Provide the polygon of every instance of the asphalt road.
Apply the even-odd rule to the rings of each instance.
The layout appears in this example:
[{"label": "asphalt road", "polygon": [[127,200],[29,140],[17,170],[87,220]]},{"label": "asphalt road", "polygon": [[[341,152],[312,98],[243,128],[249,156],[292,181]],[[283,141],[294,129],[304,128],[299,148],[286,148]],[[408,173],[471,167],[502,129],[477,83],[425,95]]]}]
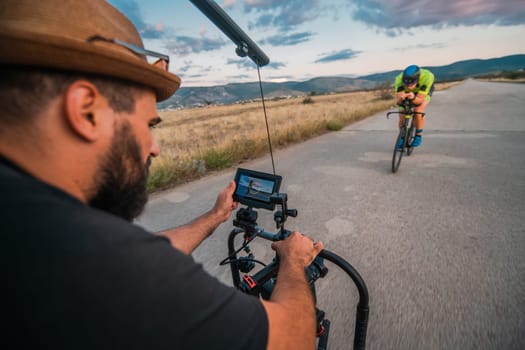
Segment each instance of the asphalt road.
[{"label": "asphalt road", "polygon": [[[391,174],[391,159],[396,133],[397,118],[387,120],[383,112],[335,133],[331,133],[275,153],[276,172],[283,176],[281,191],[288,193],[288,206],[299,210],[299,216],[288,220],[287,228],[298,230],[324,242],[326,248],[347,259],[360,273],[366,282],[370,295],[370,316],[366,349],[525,349],[525,84],[488,83],[467,81],[448,90],[436,92],[429,106],[422,146],[409,157],[404,157],[398,173]],[[219,190],[234,176],[234,171],[226,171],[152,197],[138,223],[154,231],[182,224],[211,207]],[[329,349],[351,349],[357,292],[351,281],[336,266],[327,264],[330,270],[328,276],[317,282],[318,306],[325,311],[332,324]],[[226,255],[226,237],[232,227],[230,222],[224,224],[195,252],[194,257],[211,273],[225,283],[230,283],[229,268],[217,266]],[[268,242],[262,241],[254,245],[255,256],[263,260],[272,258]],[[269,156],[261,160],[245,163],[242,167],[271,172]],[[261,210],[259,224],[269,230],[274,229],[271,213]]]}]

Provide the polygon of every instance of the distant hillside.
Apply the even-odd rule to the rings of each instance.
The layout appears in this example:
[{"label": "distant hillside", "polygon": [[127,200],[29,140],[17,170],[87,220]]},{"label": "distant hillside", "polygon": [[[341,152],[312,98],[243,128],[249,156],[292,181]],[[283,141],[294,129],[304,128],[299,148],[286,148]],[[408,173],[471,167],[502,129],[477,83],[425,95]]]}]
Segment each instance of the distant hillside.
[{"label": "distant hillside", "polygon": [[[202,106],[210,104],[229,104],[241,101],[246,101],[260,98],[260,87],[258,82],[252,83],[233,83],[225,85],[206,87],[181,87],[176,94],[166,101],[159,103],[159,108],[173,108],[195,106]],[[291,96],[301,96],[314,92],[318,94],[323,94],[334,92],[352,91],[371,88],[375,86],[376,82],[350,78],[334,77],[327,77],[323,78],[316,78],[303,82],[270,83],[266,82],[262,84],[264,96],[269,99],[276,98],[285,98]]]},{"label": "distant hillside", "polygon": [[[285,98],[289,96],[300,96],[312,93],[323,94],[334,92],[343,92],[370,89],[385,81],[393,81],[396,75],[400,73],[400,70],[386,72],[363,76],[355,78],[337,77],[318,77],[302,82],[292,82],[276,83],[262,82],[265,98]],[[176,94],[166,101],[159,103],[159,108],[177,108],[215,104],[228,104],[260,98],[260,89],[258,81],[251,83],[233,83],[225,85],[208,87],[181,87]],[[525,70],[525,54],[489,59],[475,59],[456,62],[449,65],[426,67],[434,73],[437,81],[443,81],[463,79],[476,76],[510,71]]]},{"label": "distant hillside", "polygon": [[[449,65],[441,66],[424,66],[433,72],[437,81],[442,81],[462,79],[478,76],[484,74],[498,73],[500,72],[521,70],[525,69],[525,55],[514,55],[490,59],[475,59],[456,62]],[[359,78],[371,81],[380,82],[393,80],[398,73],[402,72],[400,70],[386,72],[364,76]]]}]

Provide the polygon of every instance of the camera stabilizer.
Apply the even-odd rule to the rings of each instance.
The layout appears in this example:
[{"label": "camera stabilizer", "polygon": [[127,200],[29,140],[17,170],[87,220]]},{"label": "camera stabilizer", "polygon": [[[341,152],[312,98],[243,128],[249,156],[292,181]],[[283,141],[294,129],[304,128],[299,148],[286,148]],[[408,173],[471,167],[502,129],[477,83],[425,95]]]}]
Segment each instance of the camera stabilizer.
[{"label": "camera stabilizer", "polygon": [[[238,169],[236,176],[237,187],[233,197],[248,208],[240,208],[233,223],[235,227],[231,232],[228,239],[228,257],[222,261],[221,265],[229,264],[231,269],[233,282],[235,287],[246,293],[268,299],[271,295],[273,288],[278,277],[279,259],[276,255],[272,262],[253,275],[244,275],[241,280],[240,272],[248,274],[255,267],[255,263],[262,263],[256,260],[249,247],[249,243],[257,237],[261,237],[271,241],[283,240],[291,234],[284,228],[284,224],[289,216],[293,217],[297,216],[297,210],[287,208],[287,195],[279,192],[281,177],[276,175],[261,78],[259,68],[269,63],[269,59],[265,54],[248,36],[221,8],[214,0],[189,0],[236,44],[236,54],[241,57],[249,57],[256,64],[259,77],[259,84],[273,171],[274,175],[243,169]],[[354,339],[354,349],[365,349],[369,309],[369,299],[366,285],[360,275],[346,260],[327,250],[322,250],[306,270],[307,279],[311,287],[315,298],[315,285],[316,280],[325,276],[328,271],[324,264],[324,260],[330,261],[342,269],[353,281],[359,291],[359,301],[357,305]],[[274,217],[278,232],[274,234],[266,231],[257,225],[257,212],[252,208],[260,208],[270,210],[275,210],[275,205],[280,205],[282,209],[275,212]],[[325,313],[316,307],[318,326],[318,350],[326,349],[328,338],[330,323],[325,317]],[[244,242],[240,248],[236,250],[234,246],[235,237],[244,232]],[[249,255],[242,257],[236,257],[242,249]]]},{"label": "camera stabilizer", "polygon": [[[254,269],[256,263],[265,264],[255,259],[249,245],[257,236],[270,241],[277,241],[282,240],[289,236],[292,232],[285,229],[284,225],[288,217],[296,217],[298,213],[296,209],[287,209],[287,193],[273,193],[266,198],[266,202],[271,204],[271,209],[264,205],[258,207],[270,210],[277,204],[281,209],[274,212],[274,219],[278,231],[274,233],[268,232],[257,225],[258,213],[253,209],[253,202],[247,201],[252,204],[239,209],[233,222],[234,227],[228,238],[228,256],[219,265],[230,265],[234,286],[243,292],[269,300],[278,277],[279,259],[277,254],[270,263],[252,275],[248,274]],[[369,309],[369,299],[366,284],[354,267],[345,260],[334,253],[324,249],[305,270],[308,281],[316,301],[315,282],[327,274],[328,270],[324,264],[325,259],[340,267],[352,280],[356,286],[359,294],[359,301],[357,305],[354,339],[354,349],[365,349]],[[330,321],[325,318],[325,312],[316,307],[318,350],[327,348],[330,325]],[[234,243],[236,236],[243,233],[243,245],[235,250]],[[242,251],[248,255],[240,257],[236,255]],[[243,205],[245,197],[237,197]],[[244,169],[239,169],[237,174],[247,171]],[[241,272],[245,274],[241,279]],[[260,175],[264,173],[256,173]]]}]

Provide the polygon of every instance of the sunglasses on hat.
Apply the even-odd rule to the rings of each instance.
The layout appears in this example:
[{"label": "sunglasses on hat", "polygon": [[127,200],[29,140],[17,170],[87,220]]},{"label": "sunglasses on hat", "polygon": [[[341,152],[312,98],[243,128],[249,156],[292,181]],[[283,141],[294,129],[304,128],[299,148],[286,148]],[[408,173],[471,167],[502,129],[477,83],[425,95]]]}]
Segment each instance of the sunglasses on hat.
[{"label": "sunglasses on hat", "polygon": [[99,35],[95,35],[88,38],[86,42],[102,41],[112,43],[118,45],[127,49],[138,55],[146,57],[146,58],[151,57],[157,58],[156,62],[151,63],[152,65],[167,71],[169,70],[169,56],[164,54],[159,53],[154,51],[148,50],[136,45],[125,42],[118,39],[114,39],[106,38]]}]

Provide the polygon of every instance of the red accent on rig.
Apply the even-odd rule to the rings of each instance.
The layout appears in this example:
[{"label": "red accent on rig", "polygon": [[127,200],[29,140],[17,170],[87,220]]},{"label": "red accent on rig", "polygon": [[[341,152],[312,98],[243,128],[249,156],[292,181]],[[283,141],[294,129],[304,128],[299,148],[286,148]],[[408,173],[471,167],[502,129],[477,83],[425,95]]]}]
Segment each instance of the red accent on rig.
[{"label": "red accent on rig", "polygon": [[243,278],[243,279],[251,289],[255,288],[257,284],[256,283],[252,277],[248,275],[245,275]]},{"label": "red accent on rig", "polygon": [[317,337],[319,337],[323,335],[326,331],[326,328],[322,325],[320,325],[320,328],[317,334]]}]

